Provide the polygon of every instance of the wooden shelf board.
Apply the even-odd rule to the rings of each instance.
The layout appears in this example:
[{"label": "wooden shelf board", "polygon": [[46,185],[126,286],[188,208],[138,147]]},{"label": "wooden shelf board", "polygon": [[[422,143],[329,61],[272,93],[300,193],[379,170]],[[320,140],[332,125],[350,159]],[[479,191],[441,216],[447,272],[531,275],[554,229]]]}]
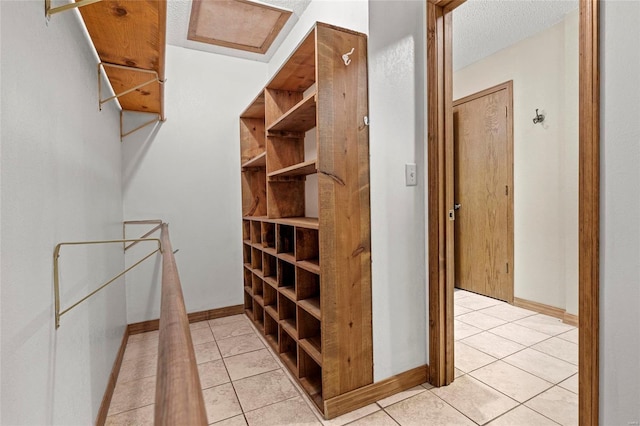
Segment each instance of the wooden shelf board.
[{"label": "wooden shelf board", "polygon": [[252,296],[253,296],[253,294],[252,287],[250,286],[244,286],[244,288],[245,292]]},{"label": "wooden shelf board", "polygon": [[262,152],[262,153],[254,157],[246,162],[240,166],[244,169],[245,168],[261,168],[266,166],[266,152]]},{"label": "wooden shelf board", "polygon": [[[79,9],[88,32],[102,62],[158,72],[158,79],[164,81],[166,34],[166,1],[153,1],[121,0],[117,2],[105,1],[96,3]],[[128,94],[121,96],[118,100],[124,110],[154,113],[159,113],[164,119],[164,89],[162,84],[155,82],[144,86]],[[121,93],[153,78],[151,73],[107,67],[105,71],[112,86],[116,93]]]},{"label": "wooden shelf board", "polygon": [[319,297],[317,298],[311,298],[298,301],[298,305],[308,313],[317,319],[321,321],[321,316],[320,301]]},{"label": "wooden shelf board", "polygon": [[296,264],[299,267],[315,274],[320,275],[320,268],[319,263],[317,259],[312,259],[314,260],[305,260],[297,261]]},{"label": "wooden shelf board", "polygon": [[254,320],[253,322],[256,327],[264,336],[264,326],[263,321],[258,320]]},{"label": "wooden shelf board", "polygon": [[249,270],[251,271],[252,270],[251,263],[244,263],[244,267]]},{"label": "wooden shelf board", "polygon": [[252,102],[239,117],[243,118],[265,118],[265,98],[264,91],[261,91]]},{"label": "wooden shelf board", "polygon": [[319,341],[319,337],[311,339],[303,339],[299,341],[299,345],[321,368],[322,364],[322,356],[318,346]]},{"label": "wooden shelf board", "polygon": [[285,177],[304,176],[314,174],[318,173],[317,172],[316,160],[314,159],[275,171],[268,174],[268,177]]},{"label": "wooden shelf board", "polygon": [[295,265],[296,263],[295,257],[293,253],[279,253],[277,257],[291,264]]},{"label": "wooden shelf board", "polygon": [[267,129],[267,132],[299,132],[303,133],[315,127],[316,127],[316,98],[317,94],[315,92],[308,95],[283,115]]},{"label": "wooden shelf board", "polygon": [[295,322],[293,319],[289,318],[288,319],[284,319],[280,321],[280,323],[283,329],[289,336],[297,341],[298,339],[298,335]]},{"label": "wooden shelf board", "polygon": [[252,247],[262,251],[263,249],[262,243],[257,243],[258,242],[254,243],[251,243],[251,245]]},{"label": "wooden shelf board", "polygon": [[255,301],[259,304],[259,305],[264,307],[264,300],[262,295],[257,294],[253,296]]},{"label": "wooden shelf board", "polygon": [[278,290],[291,301],[294,303],[296,302],[296,298],[294,289],[293,285],[289,287],[279,287]]},{"label": "wooden shelf board", "polygon": [[254,310],[245,308],[245,313],[249,318],[250,319],[253,321],[253,311]]},{"label": "wooden shelf board", "polygon": [[263,221],[267,221],[267,216],[262,215],[260,216],[243,216],[243,220],[257,221],[261,222]]},{"label": "wooden shelf board", "polygon": [[263,252],[273,256],[276,257],[277,257],[277,252],[275,247],[264,247],[263,250]]},{"label": "wooden shelf board", "polygon": [[263,277],[264,282],[271,286],[273,289],[277,291],[278,287],[277,281],[274,276],[270,276],[268,277]]},{"label": "wooden shelf board", "polygon": [[262,269],[254,268],[250,270],[260,278],[263,279],[263,274]]},{"label": "wooden shelf board", "polygon": [[251,246],[251,242],[250,239],[245,239],[244,238],[243,243],[249,246]]},{"label": "wooden shelf board", "polygon": [[318,218],[304,217],[291,217],[289,218],[283,218],[275,219],[274,222],[280,224],[310,229],[314,229],[319,230],[319,223]]},{"label": "wooden shelf board", "polygon": [[274,306],[266,306],[264,309],[265,311],[274,321],[279,322],[278,318],[278,314],[275,308],[272,307]]}]

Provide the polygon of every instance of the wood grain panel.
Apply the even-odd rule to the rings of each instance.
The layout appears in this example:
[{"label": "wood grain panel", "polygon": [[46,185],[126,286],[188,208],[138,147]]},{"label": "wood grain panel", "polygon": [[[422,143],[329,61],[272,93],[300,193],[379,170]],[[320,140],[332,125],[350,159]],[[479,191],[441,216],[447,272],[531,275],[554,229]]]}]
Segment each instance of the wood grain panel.
[{"label": "wood grain panel", "polygon": [[288,167],[299,164],[304,163],[304,134],[298,134],[298,137],[285,137],[271,136],[267,137],[266,144],[267,159],[266,164],[266,171],[268,174],[279,171]]},{"label": "wood grain panel", "polygon": [[266,181],[266,177],[263,169],[248,169],[242,172],[242,210],[243,216],[262,216],[267,214],[267,204]]},{"label": "wood grain panel", "polygon": [[600,184],[600,101],[599,50],[599,0],[581,0],[580,5],[579,66],[580,70],[579,85],[579,258],[579,389],[579,424],[585,426],[599,424],[599,300],[599,282],[600,272],[599,268]]},{"label": "wood grain panel", "polygon": [[270,218],[301,217],[305,215],[305,185],[304,181],[271,181],[267,183],[267,196],[268,200],[267,207],[267,216]]},{"label": "wood grain panel", "polygon": [[241,163],[244,163],[257,156],[265,152],[265,126],[263,118],[240,118],[240,135],[241,157]]},{"label": "wood grain panel", "polygon": [[[331,308],[322,313],[323,359],[323,398],[328,399],[371,383],[373,378],[371,311],[371,277],[368,127],[362,123],[368,114],[367,89],[366,37],[355,34],[333,31],[328,27],[317,26],[317,63],[318,157],[320,220],[320,251],[322,282],[321,306]],[[349,52],[354,48],[348,67],[335,52]]]},{"label": "wood grain panel", "polygon": [[377,382],[371,384],[325,401],[325,414],[326,418],[330,419],[357,409],[380,400],[429,381],[429,366],[425,365],[401,373],[381,381]]},{"label": "wood grain panel", "polygon": [[[79,9],[91,38],[101,60],[103,62],[156,71],[160,80],[164,82],[166,23],[166,1],[162,0],[105,0]],[[163,102],[164,92],[161,84],[153,83],[119,99],[125,110],[160,113],[164,117]],[[133,71],[118,70],[112,68],[105,70],[117,94],[151,78],[150,74]]]},{"label": "wood grain panel", "polygon": [[510,302],[513,297],[513,274],[510,270],[509,241],[513,239],[509,223],[512,198],[508,189],[512,187],[509,171],[512,160],[509,156],[508,116],[509,92],[504,85],[482,96],[465,98],[454,103],[453,112],[454,116],[455,202],[462,206],[456,213],[455,228],[456,248],[455,268],[456,286],[471,291]]}]

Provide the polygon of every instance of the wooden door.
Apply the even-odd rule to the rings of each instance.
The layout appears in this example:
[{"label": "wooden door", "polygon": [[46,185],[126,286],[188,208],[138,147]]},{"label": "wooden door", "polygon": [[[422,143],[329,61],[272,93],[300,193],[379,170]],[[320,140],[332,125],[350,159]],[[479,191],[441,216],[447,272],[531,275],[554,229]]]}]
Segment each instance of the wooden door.
[{"label": "wooden door", "polygon": [[457,287],[513,303],[513,197],[512,191],[513,147],[511,110],[512,100],[512,86],[509,82],[454,102],[454,196],[457,209],[455,213],[455,276]]}]

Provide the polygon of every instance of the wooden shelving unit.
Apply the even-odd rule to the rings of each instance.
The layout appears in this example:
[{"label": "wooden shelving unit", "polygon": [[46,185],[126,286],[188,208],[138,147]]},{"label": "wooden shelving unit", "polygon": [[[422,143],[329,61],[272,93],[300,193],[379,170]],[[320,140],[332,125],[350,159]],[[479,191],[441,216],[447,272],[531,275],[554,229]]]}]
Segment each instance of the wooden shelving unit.
[{"label": "wooden shelving unit", "polygon": [[106,0],[83,7],[79,9],[84,22],[102,63],[106,65],[104,69],[115,92],[121,93],[153,79],[151,72],[155,72],[158,79],[118,98],[123,110],[157,114],[164,121],[164,97],[166,28],[167,0],[122,0],[118,1]]},{"label": "wooden shelving unit", "polygon": [[[327,400],[372,383],[373,377],[372,353],[368,128],[363,123],[368,110],[367,95],[366,35],[318,23],[312,29],[268,84],[240,116],[240,129],[242,176],[243,246],[245,312],[264,334],[267,340],[323,413]],[[305,197],[311,194],[307,176],[317,175],[318,217],[308,217]],[[305,153],[305,138],[315,132],[316,150]],[[341,57],[353,50],[347,64]]]}]

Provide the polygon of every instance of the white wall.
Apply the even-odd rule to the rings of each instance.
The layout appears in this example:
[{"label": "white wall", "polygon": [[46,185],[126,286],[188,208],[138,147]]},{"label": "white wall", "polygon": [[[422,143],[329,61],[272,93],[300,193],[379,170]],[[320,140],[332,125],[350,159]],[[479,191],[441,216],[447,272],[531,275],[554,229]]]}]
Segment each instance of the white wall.
[{"label": "white wall", "polygon": [[606,1],[602,5],[601,50],[601,174],[601,216],[600,347],[600,425],[626,425],[640,422],[640,288],[640,52],[640,2]]},{"label": "white wall", "polygon": [[[122,221],[121,168],[118,113],[115,105],[108,105],[99,113],[97,106],[95,57],[76,14],[72,12],[56,15],[46,26],[42,1],[0,1],[2,42],[1,135],[1,274],[2,298],[0,306],[1,328],[1,424],[89,424],[94,422],[126,324],[125,292],[122,280],[62,317],[60,330],[54,330],[53,278],[52,255],[55,244],[65,241],[118,238]],[[121,248],[64,248],[61,254],[62,306],[67,306],[122,269],[124,263]]]},{"label": "white wall", "polygon": [[[123,144],[123,180],[124,216],[128,220],[160,218],[169,223],[173,249],[180,249],[176,255],[187,311],[192,312],[242,304],[242,280],[239,115],[258,93],[265,83],[267,64],[171,46],[167,46],[165,100],[167,121],[159,128],[143,130],[126,138]],[[127,277],[128,322],[132,323],[159,318],[161,263],[157,258]],[[148,248],[139,245],[126,256],[128,265],[143,256]]]},{"label": "white wall", "polygon": [[[513,79],[514,159],[514,292],[517,297],[565,309],[572,313],[577,313],[577,201],[577,151],[578,73],[577,62],[578,16],[577,11],[568,15],[566,20],[536,35],[511,46],[454,73],[454,100]],[[532,124],[536,107],[546,116],[543,124]]]},{"label": "white wall", "polygon": [[[427,295],[426,210],[426,109],[425,105],[426,59],[426,12],[425,1],[370,1],[369,20],[370,29],[369,48],[369,65],[371,202],[374,352],[374,377],[377,381],[418,366],[428,363]],[[405,163],[416,163],[418,173],[418,186],[405,187]]]}]

